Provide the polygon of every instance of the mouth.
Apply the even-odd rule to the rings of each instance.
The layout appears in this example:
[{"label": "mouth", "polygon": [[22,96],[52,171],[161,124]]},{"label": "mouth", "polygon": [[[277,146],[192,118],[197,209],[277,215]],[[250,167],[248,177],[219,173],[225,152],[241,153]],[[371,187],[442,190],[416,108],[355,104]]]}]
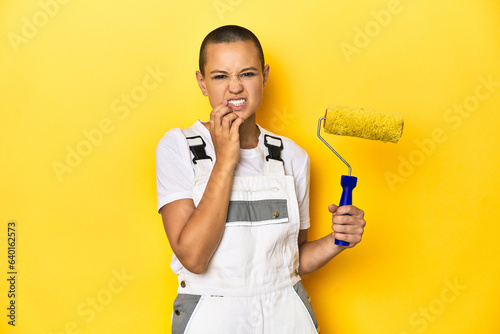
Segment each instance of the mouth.
[{"label": "mouth", "polygon": [[243,107],[246,103],[246,99],[244,98],[239,98],[241,99],[236,99],[228,100],[228,105],[237,109],[239,109]]}]

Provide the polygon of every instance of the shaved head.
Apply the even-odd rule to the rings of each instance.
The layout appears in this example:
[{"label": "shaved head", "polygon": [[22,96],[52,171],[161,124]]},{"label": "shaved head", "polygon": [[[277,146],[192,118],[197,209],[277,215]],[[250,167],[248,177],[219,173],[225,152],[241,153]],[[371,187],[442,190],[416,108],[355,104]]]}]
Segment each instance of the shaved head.
[{"label": "shaved head", "polygon": [[205,74],[204,69],[206,61],[206,49],[209,44],[228,43],[243,41],[252,41],[256,47],[259,59],[260,59],[262,71],[264,70],[264,64],[265,64],[263,51],[260,43],[256,36],[249,30],[245,28],[239,26],[233,25],[227,25],[218,28],[214,30],[207,35],[203,41],[201,45],[199,59],[199,70],[204,77]]}]

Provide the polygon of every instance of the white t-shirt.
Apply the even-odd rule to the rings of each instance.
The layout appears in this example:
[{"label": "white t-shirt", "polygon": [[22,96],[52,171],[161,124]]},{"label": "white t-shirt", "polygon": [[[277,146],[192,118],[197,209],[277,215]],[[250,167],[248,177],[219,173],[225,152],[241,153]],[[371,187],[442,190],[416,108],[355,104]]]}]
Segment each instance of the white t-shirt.
[{"label": "white t-shirt", "polygon": [[[157,208],[158,212],[165,204],[181,199],[192,199],[194,172],[192,165],[192,158],[186,138],[180,128],[173,128],[165,134],[158,144],[156,150],[156,157]],[[309,184],[310,162],[306,151],[286,137],[278,136],[264,129],[259,126],[260,132],[259,141],[257,147],[252,149],[240,149],[240,159],[235,168],[234,176],[253,176],[264,175],[265,163],[265,157],[269,154],[268,149],[264,144],[264,134],[282,138],[283,148],[281,152],[281,158],[284,162],[285,174],[294,176],[296,192],[300,216],[300,229],[308,229],[310,225],[309,210]],[[215,164],[216,157],[210,133],[206,127],[198,120],[190,127],[196,134],[201,136],[206,144],[205,150],[207,155],[211,157]],[[174,254],[171,266],[175,273],[179,273],[182,266]]]}]

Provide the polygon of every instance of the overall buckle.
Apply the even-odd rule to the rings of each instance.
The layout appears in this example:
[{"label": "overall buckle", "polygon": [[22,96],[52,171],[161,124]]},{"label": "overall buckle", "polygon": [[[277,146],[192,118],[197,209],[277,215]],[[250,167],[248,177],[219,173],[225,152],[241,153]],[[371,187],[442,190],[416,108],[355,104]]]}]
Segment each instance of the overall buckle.
[{"label": "overall buckle", "polygon": [[194,140],[198,139],[201,140],[201,144],[197,145],[189,145],[191,151],[194,156],[192,160],[193,164],[197,164],[197,160],[209,159],[212,160],[211,156],[206,155],[206,151],[205,150],[206,144],[201,136],[194,136],[190,137],[186,137],[188,144],[190,140]]},{"label": "overall buckle", "polygon": [[[283,148],[283,144],[281,138],[272,136],[265,134],[264,137],[264,144],[268,149],[269,155],[266,156],[266,161],[269,161],[269,159],[272,159],[283,162],[283,161],[280,156],[281,156],[281,151]],[[279,141],[280,145],[279,146],[271,144],[268,139],[269,138],[270,138],[275,141]]]}]

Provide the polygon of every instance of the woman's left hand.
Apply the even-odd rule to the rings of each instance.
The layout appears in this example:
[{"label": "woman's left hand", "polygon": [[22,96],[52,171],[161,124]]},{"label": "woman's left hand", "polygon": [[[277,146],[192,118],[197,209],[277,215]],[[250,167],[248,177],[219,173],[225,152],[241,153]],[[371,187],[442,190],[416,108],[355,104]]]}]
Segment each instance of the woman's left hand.
[{"label": "woman's left hand", "polygon": [[345,248],[352,248],[361,241],[366,223],[364,219],[364,211],[352,205],[348,205],[339,207],[332,203],[327,209],[332,213],[332,227],[334,239],[345,241],[349,243],[349,246],[345,246]]}]

